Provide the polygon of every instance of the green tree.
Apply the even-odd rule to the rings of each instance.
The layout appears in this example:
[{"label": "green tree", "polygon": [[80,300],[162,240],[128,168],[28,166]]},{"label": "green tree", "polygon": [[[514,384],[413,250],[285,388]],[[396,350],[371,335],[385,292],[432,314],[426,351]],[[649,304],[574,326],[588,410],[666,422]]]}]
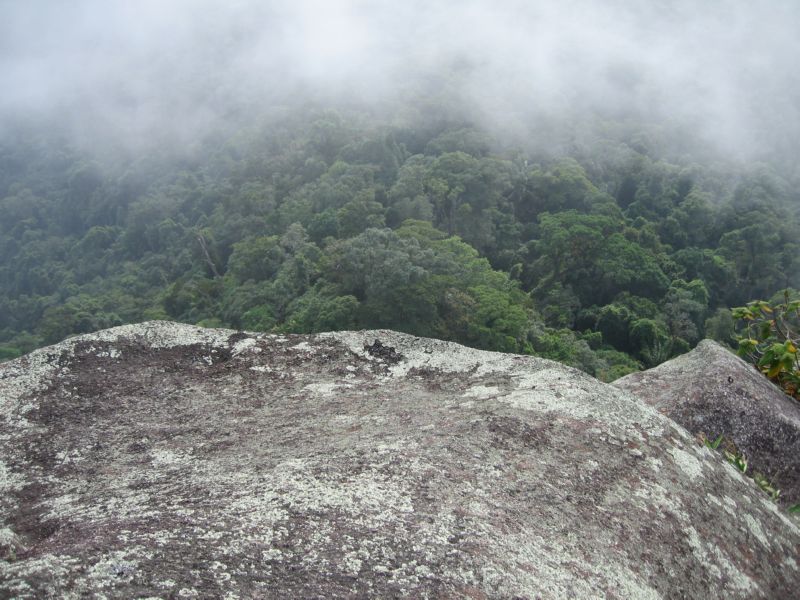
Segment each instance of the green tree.
[{"label": "green tree", "polygon": [[246,238],[233,245],[233,251],[228,260],[227,274],[238,282],[243,283],[249,280],[256,281],[263,281],[272,279],[280,268],[286,258],[286,254],[280,243],[279,236],[257,236]]}]

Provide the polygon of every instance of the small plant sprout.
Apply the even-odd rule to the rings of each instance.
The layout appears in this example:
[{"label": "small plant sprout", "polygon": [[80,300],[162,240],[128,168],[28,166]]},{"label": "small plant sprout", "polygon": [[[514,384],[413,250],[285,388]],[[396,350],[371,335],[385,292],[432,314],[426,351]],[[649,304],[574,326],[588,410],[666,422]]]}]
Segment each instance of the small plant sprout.
[{"label": "small plant sprout", "polygon": [[[745,456],[735,445],[731,440],[721,434],[712,441],[702,432],[697,436],[699,442],[714,451],[721,449],[722,454],[728,462],[743,474],[747,475],[748,466],[748,462]],[[761,473],[756,471],[751,476],[756,485],[774,501],[778,501],[781,491],[775,486],[773,481]],[[800,504],[788,508],[789,512],[793,512],[800,513]]]},{"label": "small plant sprout", "polygon": [[731,464],[744,474],[746,474],[748,466],[748,462],[746,458],[743,454],[736,452],[732,452],[727,450],[723,450],[723,454],[730,464]]},{"label": "small plant sprout", "polygon": [[780,494],[780,490],[774,487],[773,482],[765,477],[761,472],[754,472],[753,479],[760,489],[770,496],[773,501],[777,501]]}]

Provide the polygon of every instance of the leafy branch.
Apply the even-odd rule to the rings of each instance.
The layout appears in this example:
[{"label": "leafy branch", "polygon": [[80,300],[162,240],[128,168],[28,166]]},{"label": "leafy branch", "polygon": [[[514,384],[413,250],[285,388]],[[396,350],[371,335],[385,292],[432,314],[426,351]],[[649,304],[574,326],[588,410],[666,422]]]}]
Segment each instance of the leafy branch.
[{"label": "leafy branch", "polygon": [[800,299],[790,300],[788,289],[784,294],[784,302],[774,304],[761,300],[748,303],[747,306],[732,309],[732,317],[739,322],[737,328],[741,332],[737,337],[739,345],[738,354],[751,362],[767,377],[778,385],[789,395],[800,400],[800,354],[797,349],[800,344]]}]

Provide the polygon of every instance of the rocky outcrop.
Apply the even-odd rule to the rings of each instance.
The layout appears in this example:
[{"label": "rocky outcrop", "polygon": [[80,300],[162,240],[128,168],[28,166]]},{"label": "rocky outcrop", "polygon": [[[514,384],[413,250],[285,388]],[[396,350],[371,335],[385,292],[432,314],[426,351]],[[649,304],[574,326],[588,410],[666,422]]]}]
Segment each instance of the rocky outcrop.
[{"label": "rocky outcrop", "polygon": [[695,434],[715,440],[720,434],[732,441],[749,462],[749,471],[765,474],[781,492],[782,501],[787,504],[800,503],[800,404],[788,396],[753,367],[715,342],[706,339],[692,351],[647,371],[631,374],[614,382],[615,386],[631,392]]},{"label": "rocky outcrop", "polygon": [[290,598],[371,597],[562,598],[790,598],[800,587],[800,528],[744,477],[671,420],[629,394],[572,369],[545,360],[477,351],[452,344],[384,331],[298,336],[259,335],[165,323],[145,323],[82,336],[0,366],[0,597],[67,597]]}]

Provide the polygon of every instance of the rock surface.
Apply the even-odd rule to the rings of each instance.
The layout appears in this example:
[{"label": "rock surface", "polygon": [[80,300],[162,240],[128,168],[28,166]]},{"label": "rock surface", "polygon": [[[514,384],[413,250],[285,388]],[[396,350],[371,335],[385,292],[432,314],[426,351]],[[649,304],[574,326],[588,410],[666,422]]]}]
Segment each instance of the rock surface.
[{"label": "rock surface", "polygon": [[155,322],[123,327],[73,339],[0,366],[0,597],[217,598],[445,597],[450,598],[791,598],[800,587],[800,529],[754,485],[675,423],[629,394],[570,368],[538,359],[477,351],[452,344],[384,331],[297,336],[260,335]]},{"label": "rock surface", "polygon": [[717,343],[705,339],[694,350],[647,371],[631,374],[614,382],[615,386],[631,392],[695,434],[703,434],[712,440],[722,435],[731,440],[749,461],[749,471],[763,473],[780,489],[783,504],[800,503],[800,404],[788,396],[753,367]]}]

